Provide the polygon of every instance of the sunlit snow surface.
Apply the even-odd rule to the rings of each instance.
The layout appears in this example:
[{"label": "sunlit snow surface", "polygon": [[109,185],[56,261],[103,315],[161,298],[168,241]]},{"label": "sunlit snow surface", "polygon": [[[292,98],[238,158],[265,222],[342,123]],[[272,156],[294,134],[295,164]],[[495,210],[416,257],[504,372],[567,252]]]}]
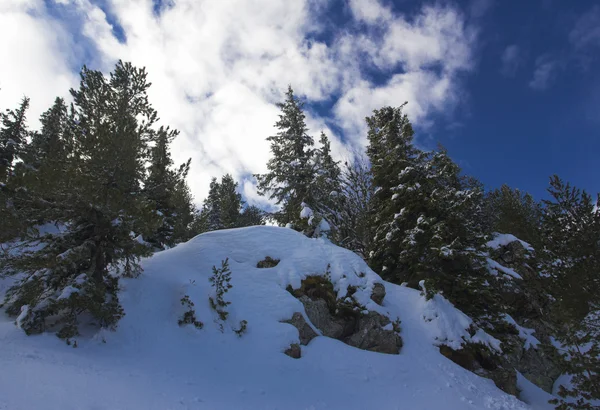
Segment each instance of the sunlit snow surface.
[{"label": "sunlit snow surface", "polygon": [[[453,338],[452,325],[440,330],[434,306],[423,298],[418,291],[386,283],[387,295],[382,308],[369,299],[373,284],[382,281],[357,255],[319,239],[310,239],[290,229],[271,227],[255,227],[209,233],[144,260],[144,274],[138,279],[124,280],[121,300],[126,313],[117,330],[79,339],[77,348],[70,347],[53,335],[25,336],[7,316],[0,315],[0,410],[57,409],[122,410],[179,409],[449,409],[529,409],[528,405],[502,392],[489,380],[481,378],[457,366],[439,353],[435,337]],[[291,344],[298,341],[298,332],[291,324],[279,323],[297,311],[303,312],[302,304],[284,289],[289,284],[296,288],[307,274],[325,274],[328,265],[337,291],[343,295],[348,285],[358,286],[357,299],[369,309],[387,314],[391,319],[400,318],[404,343],[400,356],[363,351],[325,337],[318,337],[302,349],[302,358],[295,360],[281,353]],[[209,304],[211,267],[229,257],[233,288],[226,295],[230,316],[224,333],[220,332]],[[179,299],[187,294],[195,304],[197,318],[205,323],[204,330],[178,326],[177,321],[184,311]],[[258,269],[255,264],[266,256],[282,260],[275,268]],[[240,338],[231,330],[242,320],[248,320],[248,333]],[[528,397],[537,397],[535,387],[529,386]],[[450,317],[447,312],[438,312],[437,317]]]}]

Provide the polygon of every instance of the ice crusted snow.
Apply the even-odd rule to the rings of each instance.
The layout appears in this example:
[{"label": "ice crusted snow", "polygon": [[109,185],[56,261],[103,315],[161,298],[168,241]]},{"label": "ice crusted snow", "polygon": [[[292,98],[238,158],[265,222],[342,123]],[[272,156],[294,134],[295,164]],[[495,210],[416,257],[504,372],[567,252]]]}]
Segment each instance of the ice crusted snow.
[{"label": "ice crusted snow", "polygon": [[[78,348],[70,347],[53,335],[25,336],[12,319],[0,314],[0,409],[88,410],[278,409],[282,410],[393,409],[463,410],[468,409],[530,409],[528,405],[496,388],[492,381],[480,377],[458,366],[440,354],[437,345],[441,337],[458,343],[470,321],[441,296],[428,301],[416,290],[384,282],[356,255],[321,239],[310,239],[290,229],[271,227],[254,227],[206,233],[170,250],[160,252],[143,261],[144,272],[139,278],[123,280],[120,298],[126,314],[115,332],[103,331],[77,339]],[[298,342],[298,330],[282,321],[303,310],[302,304],[284,289],[289,284],[296,288],[307,275],[325,274],[328,266],[336,291],[343,296],[348,285],[357,286],[356,299],[368,309],[379,311],[393,319],[400,318],[404,344],[400,355],[388,355],[360,350],[326,337],[318,337],[302,348],[302,359],[293,359],[281,353],[291,344]],[[209,306],[211,267],[229,257],[233,288],[225,295],[230,315],[222,334],[214,321],[218,318]],[[187,294],[205,328],[199,330],[192,326],[179,327],[177,322],[185,310],[179,300]],[[384,283],[387,293],[382,307],[369,300],[373,284]],[[258,269],[255,264],[267,256],[281,260],[274,268]],[[248,332],[239,338],[232,330],[242,320],[248,320]],[[495,343],[484,335],[476,336],[488,343]]]}]

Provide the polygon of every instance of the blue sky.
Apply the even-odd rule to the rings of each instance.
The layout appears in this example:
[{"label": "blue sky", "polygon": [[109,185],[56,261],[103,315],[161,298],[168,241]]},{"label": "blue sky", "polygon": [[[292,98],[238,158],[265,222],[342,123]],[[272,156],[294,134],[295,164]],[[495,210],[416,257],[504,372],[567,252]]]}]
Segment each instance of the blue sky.
[{"label": "blue sky", "polygon": [[173,148],[177,162],[192,157],[191,189],[198,201],[206,195],[210,177],[230,172],[240,181],[242,191],[249,202],[266,205],[264,199],[256,196],[252,173],[263,172],[269,153],[265,138],[272,134],[277,115],[276,103],[289,83],[308,104],[308,124],[315,138],[322,129],[333,139],[334,153],[342,160],[365,148],[364,117],[383,105],[399,105],[408,100],[407,111],[415,127],[418,145],[433,149],[440,141],[466,172],[478,178],[490,189],[505,183],[544,198],[549,176],[555,174],[593,193],[600,191],[596,170],[600,141],[600,6],[596,1],[529,0],[524,2],[492,0],[463,0],[440,2],[420,2],[404,0],[219,0],[128,0],[4,0],[0,6],[0,35],[14,39],[0,45],[0,59],[12,62],[0,66],[0,108],[14,106],[23,93],[32,98],[31,124],[35,127],[37,117],[57,95],[67,96],[68,88],[77,85],[77,72],[82,64],[108,72],[119,58],[147,68],[153,85],[149,95],[164,122],[182,131]]}]

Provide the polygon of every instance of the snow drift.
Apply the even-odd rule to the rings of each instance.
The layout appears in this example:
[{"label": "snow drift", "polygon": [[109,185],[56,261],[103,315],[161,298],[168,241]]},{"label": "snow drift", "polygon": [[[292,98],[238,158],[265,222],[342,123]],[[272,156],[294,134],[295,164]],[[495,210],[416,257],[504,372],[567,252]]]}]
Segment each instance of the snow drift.
[{"label": "snow drift", "polygon": [[[145,260],[142,277],[122,281],[121,301],[126,313],[115,332],[106,331],[80,337],[74,349],[52,335],[26,336],[3,314],[0,324],[0,409],[96,409],[420,409],[529,409],[528,405],[496,388],[492,381],[476,376],[442,356],[436,346],[441,340],[455,341],[464,336],[464,327],[471,322],[444,300],[426,301],[418,291],[384,282],[357,255],[321,239],[310,239],[289,229],[272,227],[253,227],[207,233]],[[360,350],[321,335],[302,348],[302,358],[294,360],[282,352],[298,340],[298,329],[282,321],[303,310],[303,304],[285,289],[289,285],[296,289],[308,275],[324,275],[327,270],[340,297],[350,284],[356,288],[355,299],[367,308],[400,320],[404,345],[398,356]],[[219,267],[227,257],[231,269],[233,286],[224,298],[232,303],[227,307],[229,315],[221,330],[218,315],[210,308],[209,297],[214,294],[209,282],[213,266]],[[204,328],[177,325],[185,310],[180,301],[186,295],[194,305],[196,318],[204,323]],[[375,283],[384,283],[387,293],[381,307],[369,298]],[[259,269],[256,264],[267,256],[281,261],[274,267]],[[239,337],[234,331],[242,319],[248,322],[247,332]],[[535,397],[535,386],[529,386],[528,397]]]}]

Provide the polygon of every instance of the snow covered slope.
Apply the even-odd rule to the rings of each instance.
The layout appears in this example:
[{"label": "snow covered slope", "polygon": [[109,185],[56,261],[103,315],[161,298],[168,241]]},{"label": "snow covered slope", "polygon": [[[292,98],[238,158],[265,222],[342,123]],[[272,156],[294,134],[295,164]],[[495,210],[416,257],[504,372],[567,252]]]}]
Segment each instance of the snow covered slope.
[{"label": "snow covered slope", "polygon": [[[357,255],[318,239],[310,239],[289,229],[272,227],[254,227],[203,234],[173,249],[159,253],[144,261],[144,272],[139,279],[124,280],[121,300],[126,313],[117,330],[79,339],[77,348],[70,347],[53,335],[26,336],[16,328],[12,319],[0,315],[0,409],[20,410],[43,409],[137,410],[162,409],[457,409],[530,409],[528,405],[502,392],[489,380],[478,377],[443,357],[434,345],[436,338],[453,339],[452,315],[461,313],[442,303],[428,302],[417,291],[384,282],[387,292],[382,308],[369,299],[371,286],[381,280]],[[292,325],[280,322],[303,310],[302,304],[284,289],[289,284],[296,288],[306,275],[325,273],[328,263],[335,289],[344,289],[350,284],[358,286],[357,299],[369,309],[400,318],[404,345],[399,355],[388,355],[360,350],[333,339],[318,336],[302,349],[302,358],[294,360],[281,352],[298,340],[298,332]],[[222,334],[207,298],[213,293],[209,281],[213,265],[219,266],[224,258],[229,258],[233,287],[225,296],[230,314]],[[180,327],[177,322],[185,310],[179,300],[186,294],[195,305],[197,318],[205,323],[201,331],[192,326]],[[282,260],[275,268],[258,269],[255,265],[267,256]],[[242,320],[248,320],[248,332],[240,338],[232,330]]]}]

